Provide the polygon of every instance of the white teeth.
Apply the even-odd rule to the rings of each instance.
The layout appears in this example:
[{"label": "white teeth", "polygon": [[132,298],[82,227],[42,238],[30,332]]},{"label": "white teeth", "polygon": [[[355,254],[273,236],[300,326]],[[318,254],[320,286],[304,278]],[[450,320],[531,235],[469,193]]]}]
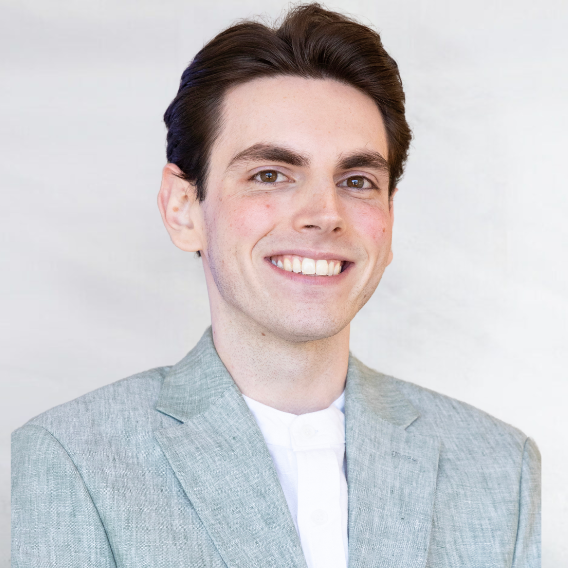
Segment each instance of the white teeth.
[{"label": "white teeth", "polygon": [[270,258],[271,262],[279,268],[289,272],[302,273],[306,275],[329,276],[337,275],[341,272],[342,262],[335,260],[325,260],[321,259],[317,260],[302,257],[294,255],[279,255]]},{"label": "white teeth", "polygon": [[316,272],[316,268],[314,259],[304,258],[301,265],[302,273],[308,275],[315,274]]},{"label": "white teeth", "polygon": [[315,264],[315,273],[318,275],[327,275],[328,269],[328,262],[325,260],[317,260]]}]

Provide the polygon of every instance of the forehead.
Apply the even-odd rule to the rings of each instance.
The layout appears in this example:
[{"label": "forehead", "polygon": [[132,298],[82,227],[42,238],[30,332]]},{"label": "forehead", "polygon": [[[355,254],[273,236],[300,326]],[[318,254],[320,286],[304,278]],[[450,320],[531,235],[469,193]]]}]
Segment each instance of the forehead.
[{"label": "forehead", "polygon": [[283,145],[316,158],[336,160],[339,155],[362,149],[378,151],[386,158],[388,153],[386,134],[382,117],[377,105],[369,96],[349,85],[330,79],[309,79],[298,77],[278,76],[251,81],[233,88],[226,94],[223,105],[221,131],[212,149],[211,162],[213,167],[227,164],[235,154],[254,144],[261,143]]}]

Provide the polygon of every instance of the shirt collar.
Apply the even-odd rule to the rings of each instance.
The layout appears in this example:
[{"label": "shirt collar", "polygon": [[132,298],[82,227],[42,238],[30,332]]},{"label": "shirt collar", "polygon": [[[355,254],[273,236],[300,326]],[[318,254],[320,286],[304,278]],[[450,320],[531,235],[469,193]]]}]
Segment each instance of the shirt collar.
[{"label": "shirt collar", "polygon": [[273,445],[295,450],[324,449],[345,444],[344,392],[328,408],[320,411],[298,415],[281,411],[242,395],[255,419],[264,437],[267,444]]}]

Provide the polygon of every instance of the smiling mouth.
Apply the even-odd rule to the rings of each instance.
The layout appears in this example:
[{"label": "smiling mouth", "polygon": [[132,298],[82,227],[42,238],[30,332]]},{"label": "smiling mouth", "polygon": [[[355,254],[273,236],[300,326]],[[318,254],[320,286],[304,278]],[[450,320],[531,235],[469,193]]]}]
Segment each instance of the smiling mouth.
[{"label": "smiling mouth", "polygon": [[293,255],[279,255],[270,257],[270,261],[277,267],[285,271],[314,276],[335,276],[340,274],[346,262],[338,260],[315,260],[310,258]]}]

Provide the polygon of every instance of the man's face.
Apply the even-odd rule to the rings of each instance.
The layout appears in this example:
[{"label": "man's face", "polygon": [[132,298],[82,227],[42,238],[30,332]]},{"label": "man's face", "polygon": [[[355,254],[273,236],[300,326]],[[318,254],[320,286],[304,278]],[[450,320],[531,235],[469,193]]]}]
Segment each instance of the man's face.
[{"label": "man's face", "polygon": [[371,98],[352,87],[332,80],[305,79],[297,77],[261,78],[236,87],[226,95],[221,132],[211,151],[206,199],[199,205],[203,232],[202,255],[208,283],[214,313],[222,309],[231,316],[252,320],[270,333],[290,341],[306,341],[330,337],[344,329],[373,293],[391,259],[393,212],[388,196],[387,141],[381,114]]}]

